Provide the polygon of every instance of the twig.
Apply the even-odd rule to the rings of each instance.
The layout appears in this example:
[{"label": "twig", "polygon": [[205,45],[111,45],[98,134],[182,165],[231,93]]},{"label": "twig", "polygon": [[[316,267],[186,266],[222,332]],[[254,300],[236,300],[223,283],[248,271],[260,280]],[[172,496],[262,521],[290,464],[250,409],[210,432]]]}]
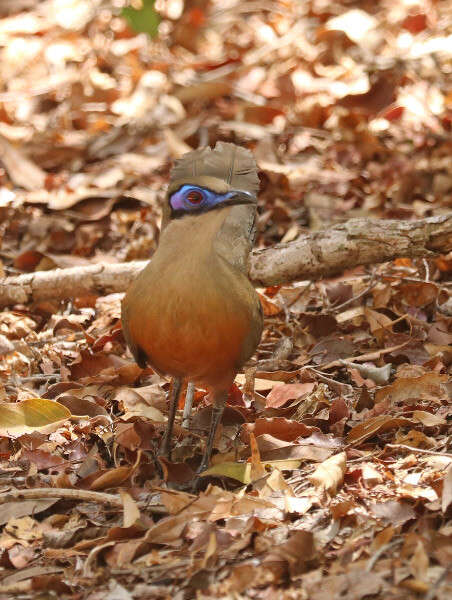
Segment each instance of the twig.
[{"label": "twig", "polygon": [[[101,504],[109,504],[119,508],[123,508],[123,500],[118,496],[111,494],[87,490],[82,490],[66,488],[33,488],[31,489],[13,489],[8,492],[0,494],[0,504],[7,502],[18,500],[27,499],[52,498],[94,502]],[[147,509],[156,514],[167,514],[167,510],[162,505],[148,506],[147,504]]]},{"label": "twig", "polygon": [[425,271],[425,281],[429,283],[430,275],[428,261],[424,258],[422,258]]},{"label": "twig", "polygon": [[349,394],[353,392],[353,386],[339,382],[326,376],[313,367],[307,367],[305,366],[300,369],[305,371],[314,373],[314,376],[322,382],[326,384],[331,386],[334,390],[335,387],[340,393]]},{"label": "twig", "polygon": [[329,369],[335,367],[340,367],[344,366],[344,362],[363,362],[375,360],[386,354],[391,353],[404,347],[409,344],[412,340],[407,340],[401,344],[387,348],[378,350],[373,352],[366,353],[355,357],[352,356],[345,359],[341,359],[318,365],[318,369]]},{"label": "twig", "polygon": [[413,452],[421,453],[431,455],[442,456],[452,458],[452,453],[447,453],[424,449],[412,447],[407,445],[401,444],[386,444],[384,448],[404,449]]},{"label": "twig", "polygon": [[189,429],[190,425],[192,406],[194,397],[195,387],[193,382],[189,382],[187,385],[186,395],[184,409],[183,414],[182,427]]},{"label": "twig", "polygon": [[[347,465],[353,464],[372,459],[373,458],[380,454],[381,454],[382,451],[375,451],[363,456],[352,459],[347,459]],[[351,447],[351,445],[348,446]]]},{"label": "twig", "polygon": [[9,380],[19,384],[32,382],[36,383],[43,382],[57,381],[61,379],[61,375],[56,373],[54,374],[45,375],[43,374],[38,374],[29,376],[21,377],[13,377]]},{"label": "twig", "polygon": [[380,547],[371,557],[368,562],[365,571],[367,572],[371,572],[375,564],[382,554],[388,550],[393,548],[402,543],[403,539],[398,539],[391,542]]},{"label": "twig", "polygon": [[374,270],[372,273],[371,278],[369,284],[365,289],[355,296],[344,302],[338,305],[331,307],[328,312],[336,312],[343,309],[345,307],[366,295],[377,283],[375,280],[376,271]]},{"label": "twig", "polygon": [[79,490],[67,488],[32,488],[30,489],[13,489],[6,493],[0,495],[0,502],[6,502],[21,499],[52,498],[60,498],[85,501],[92,501],[103,504],[110,504],[116,506],[122,507],[123,503],[120,497],[115,495],[87,490]]}]

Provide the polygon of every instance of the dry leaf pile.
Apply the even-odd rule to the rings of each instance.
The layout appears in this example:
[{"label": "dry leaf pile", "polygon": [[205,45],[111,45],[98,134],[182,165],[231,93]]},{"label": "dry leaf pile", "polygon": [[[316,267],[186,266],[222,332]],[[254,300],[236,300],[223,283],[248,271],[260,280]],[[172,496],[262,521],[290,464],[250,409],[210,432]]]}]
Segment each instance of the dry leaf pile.
[{"label": "dry leaf pile", "polygon": [[[204,390],[196,389],[190,431],[176,421],[173,463],[154,457],[166,422],[168,383],[150,370],[138,369],[126,349],[120,326],[120,293],[14,306],[0,313],[0,598],[140,599],[231,598],[330,600],[363,598],[448,600],[452,593],[452,381],[452,255],[431,259],[407,259],[350,270],[339,277],[259,290],[267,322],[258,353],[232,390],[203,492],[186,491],[200,460],[212,408]],[[98,0],[4,1],[0,3],[0,275],[149,257],[157,243],[161,206],[171,161],[187,150],[220,139],[246,145],[256,156],[261,172],[258,246],[265,247],[358,216],[408,220],[452,211],[452,91],[450,73],[452,54],[452,8],[449,2],[374,2],[161,0],[156,4],[162,19],[156,39],[132,31],[119,13],[123,3]]]}]

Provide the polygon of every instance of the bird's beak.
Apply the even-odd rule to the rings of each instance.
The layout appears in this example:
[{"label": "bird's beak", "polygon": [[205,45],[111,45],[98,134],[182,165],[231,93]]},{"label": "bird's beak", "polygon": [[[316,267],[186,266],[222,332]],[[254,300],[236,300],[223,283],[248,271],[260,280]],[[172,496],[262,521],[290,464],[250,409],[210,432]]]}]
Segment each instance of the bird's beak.
[{"label": "bird's beak", "polygon": [[242,190],[233,190],[228,193],[229,199],[228,197],[227,203],[231,205],[252,204],[256,204],[256,196],[248,191]]}]

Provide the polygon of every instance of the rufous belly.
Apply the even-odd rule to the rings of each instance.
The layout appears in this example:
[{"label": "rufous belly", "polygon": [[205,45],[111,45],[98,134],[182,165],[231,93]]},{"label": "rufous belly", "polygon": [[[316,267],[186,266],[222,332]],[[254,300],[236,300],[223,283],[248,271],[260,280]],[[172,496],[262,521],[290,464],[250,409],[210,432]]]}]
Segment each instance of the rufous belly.
[{"label": "rufous belly", "polygon": [[136,343],[146,354],[150,365],[162,373],[186,378],[210,388],[228,387],[241,363],[244,347],[250,332],[251,319],[246,306],[231,306],[230,302],[220,298],[215,301],[203,302],[202,297],[195,303],[185,300],[178,303],[169,301],[163,307],[156,297],[140,313],[140,319],[132,318],[130,326],[132,336]]}]

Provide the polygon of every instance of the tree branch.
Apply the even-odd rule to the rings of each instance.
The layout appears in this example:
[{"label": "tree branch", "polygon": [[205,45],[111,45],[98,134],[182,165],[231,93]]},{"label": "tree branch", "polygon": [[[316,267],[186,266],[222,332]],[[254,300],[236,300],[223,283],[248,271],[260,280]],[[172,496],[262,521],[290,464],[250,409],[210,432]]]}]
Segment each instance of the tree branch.
[{"label": "tree branch", "polygon": [[[402,257],[426,257],[452,252],[452,214],[413,221],[354,219],[326,230],[314,232],[290,243],[277,245],[271,248],[253,251],[250,258],[249,276],[254,284],[261,287],[288,283],[295,280],[314,279],[330,276],[360,265],[379,263]],[[52,299],[66,299],[93,293],[101,295],[125,291],[130,283],[148,261],[134,261],[126,263],[87,266],[38,272],[5,278],[0,282],[0,307]]]}]

